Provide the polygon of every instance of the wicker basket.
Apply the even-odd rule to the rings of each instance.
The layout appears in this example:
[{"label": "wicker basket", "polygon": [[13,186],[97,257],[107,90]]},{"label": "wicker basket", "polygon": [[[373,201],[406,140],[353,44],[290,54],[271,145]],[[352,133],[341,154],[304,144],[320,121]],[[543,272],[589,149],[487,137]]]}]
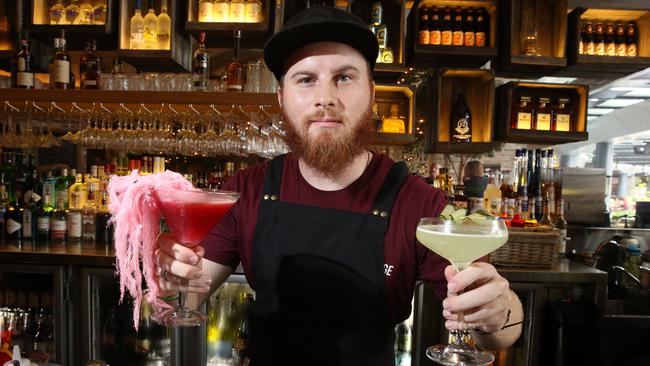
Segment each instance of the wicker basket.
[{"label": "wicker basket", "polygon": [[509,237],[507,243],[489,255],[489,259],[490,263],[500,266],[527,268],[548,268],[552,267],[555,255],[560,245],[561,235],[559,230],[550,228],[540,227],[535,228],[509,228]]}]

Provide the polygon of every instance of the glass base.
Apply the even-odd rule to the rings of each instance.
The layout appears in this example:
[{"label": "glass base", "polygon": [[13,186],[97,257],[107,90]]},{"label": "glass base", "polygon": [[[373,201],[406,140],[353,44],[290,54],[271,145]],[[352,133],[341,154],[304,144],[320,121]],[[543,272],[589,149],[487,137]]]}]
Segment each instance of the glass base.
[{"label": "glass base", "polygon": [[198,327],[207,319],[206,315],[198,311],[194,311],[185,309],[174,309],[176,310],[156,313],[151,315],[150,319],[159,325],[175,327]]},{"label": "glass base", "polygon": [[448,345],[437,345],[429,347],[426,351],[426,354],[428,358],[439,364],[447,366],[479,366],[486,365],[494,361],[495,357],[493,353],[485,351],[482,351],[472,347],[466,347],[450,344]]}]

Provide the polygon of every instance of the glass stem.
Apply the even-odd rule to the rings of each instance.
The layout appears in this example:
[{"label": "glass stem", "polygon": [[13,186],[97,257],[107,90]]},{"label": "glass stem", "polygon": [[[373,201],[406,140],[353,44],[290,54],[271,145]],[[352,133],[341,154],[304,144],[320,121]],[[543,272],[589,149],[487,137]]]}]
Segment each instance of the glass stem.
[{"label": "glass stem", "polygon": [[[468,332],[466,332],[464,321],[464,311],[459,311],[455,314],[457,314],[457,320],[458,324],[462,324],[463,328],[455,331],[451,332],[453,336],[453,343],[458,346],[468,346],[464,338],[466,335],[469,336]],[[457,273],[469,267],[470,263],[452,263],[454,269]],[[463,290],[456,292],[456,295],[460,295],[465,291]]]}]

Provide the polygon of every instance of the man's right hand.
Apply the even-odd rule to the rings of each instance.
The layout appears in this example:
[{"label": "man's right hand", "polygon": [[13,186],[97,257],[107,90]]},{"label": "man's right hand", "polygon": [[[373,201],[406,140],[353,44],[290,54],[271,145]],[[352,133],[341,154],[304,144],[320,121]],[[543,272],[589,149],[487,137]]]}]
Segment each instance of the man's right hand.
[{"label": "man's right hand", "polygon": [[166,233],[162,233],[158,238],[156,243],[157,247],[155,251],[155,275],[157,278],[161,296],[169,296],[180,291],[186,292],[205,293],[210,291],[212,280],[210,275],[203,272],[202,265],[204,253],[204,249],[200,245],[190,248],[176,242],[171,234]]}]

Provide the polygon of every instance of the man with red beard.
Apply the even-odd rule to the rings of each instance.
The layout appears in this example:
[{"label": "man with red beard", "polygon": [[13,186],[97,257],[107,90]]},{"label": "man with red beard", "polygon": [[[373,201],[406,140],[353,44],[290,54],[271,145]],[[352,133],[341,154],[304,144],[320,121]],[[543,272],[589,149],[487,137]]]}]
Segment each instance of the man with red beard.
[{"label": "man with red beard", "polygon": [[[178,244],[168,235],[160,235],[156,260],[161,272],[159,286],[171,294],[179,289],[180,278],[190,279],[188,303],[196,308],[218,288],[240,263],[249,283],[256,292],[256,302],[250,318],[250,355],[254,366],[297,365],[393,365],[394,326],[408,317],[416,280],[429,281],[442,299],[447,329],[472,328],[477,343],[491,349],[506,348],[518,338],[521,326],[510,326],[522,320],[521,304],[505,280],[488,263],[477,263],[457,274],[446,261],[416,241],[415,234],[419,218],[438,215],[446,204],[445,193],[408,174],[404,163],[395,163],[385,156],[368,151],[367,145],[373,130],[370,111],[374,101],[374,84],[372,74],[378,50],[377,40],[361,19],[334,8],[315,6],[295,15],[265,45],[265,61],[280,83],[278,100],[283,112],[286,141],[292,152],[237,173],[223,188],[241,193],[239,201],[198,247],[190,249]],[[458,322],[455,312],[465,311],[464,322]]]}]

